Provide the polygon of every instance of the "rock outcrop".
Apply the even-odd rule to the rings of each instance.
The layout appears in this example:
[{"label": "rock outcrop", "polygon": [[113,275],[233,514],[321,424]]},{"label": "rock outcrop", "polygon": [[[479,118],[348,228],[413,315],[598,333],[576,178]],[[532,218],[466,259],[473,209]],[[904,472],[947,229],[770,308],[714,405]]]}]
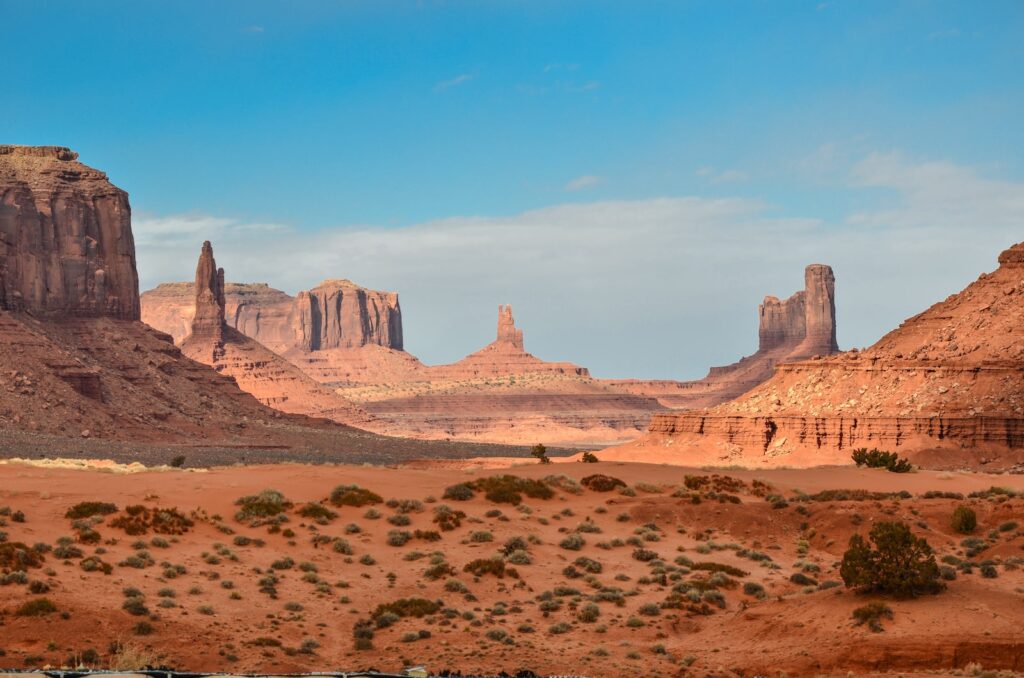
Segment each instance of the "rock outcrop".
[{"label": "rock outcrop", "polygon": [[322,386],[285,359],[227,324],[224,270],[216,267],[211,242],[205,241],[197,264],[195,290],[195,309],[191,333],[181,344],[181,351],[189,357],[210,366],[219,373],[232,377],[241,389],[252,395],[263,404],[285,412],[326,418],[344,424],[365,426],[371,424],[371,417],[330,389]]},{"label": "rock outcrop", "polygon": [[66,148],[0,145],[0,308],[65,317],[107,317],[136,321],[140,314],[137,273],[134,256],[134,243],[130,226],[131,211],[126,193],[112,185],[105,174],[77,162],[78,154]]},{"label": "rock outcrop", "polygon": [[[1024,457],[1024,243],[1002,252],[998,270],[984,275],[959,293],[913,317],[866,350],[779,365],[774,376],[739,399],[702,411],[657,415],[652,420],[648,444],[672,444],[675,449],[693,454],[696,462],[816,464],[849,462],[850,449],[876,446],[905,454],[924,463],[941,458],[956,464],[972,464],[982,459],[1014,463]],[[817,345],[828,341],[826,331],[817,332]],[[827,318],[827,306],[814,311]]]},{"label": "rock outcrop", "polygon": [[[373,344],[401,352],[403,345],[401,310],[397,294],[363,288],[347,280],[326,280],[310,290],[301,291],[294,298],[263,283],[255,284],[225,283],[225,320],[232,327],[281,354],[290,350],[317,351],[335,348],[357,348]],[[142,319],[156,328],[171,334],[179,344],[187,336],[195,310],[192,285],[187,283],[165,283],[142,294]]]},{"label": "rock outcrop", "polygon": [[769,379],[778,364],[806,359],[815,356],[827,356],[838,352],[836,337],[834,275],[829,265],[812,264],[805,268],[805,289],[797,292],[787,299],[781,300],[774,296],[766,296],[759,307],[758,350],[730,365],[710,368],[708,375],[700,380],[685,382],[661,380],[652,381],[618,380],[609,382],[616,388],[626,392],[656,397],[663,405],[675,409],[689,409],[711,407],[737,397]]}]

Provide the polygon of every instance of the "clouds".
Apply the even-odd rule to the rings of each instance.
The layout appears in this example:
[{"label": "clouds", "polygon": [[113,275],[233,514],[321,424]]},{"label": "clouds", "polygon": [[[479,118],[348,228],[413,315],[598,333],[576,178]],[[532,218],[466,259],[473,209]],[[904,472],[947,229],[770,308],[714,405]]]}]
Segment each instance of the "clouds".
[{"label": "clouds", "polygon": [[603,177],[592,175],[582,175],[571,180],[564,185],[564,190],[570,192],[580,191],[586,189],[591,188],[600,184],[604,181]]},{"label": "clouds", "polygon": [[747,174],[740,170],[735,169],[717,170],[713,167],[707,166],[702,166],[695,171],[696,175],[709,181],[714,184],[720,184],[738,182],[743,181],[747,179]]},{"label": "clouds", "polygon": [[434,86],[434,92],[442,92],[451,88],[460,86],[472,80],[474,76],[468,73],[462,73],[450,79],[439,82]]},{"label": "clouds", "polygon": [[265,282],[293,293],[329,277],[347,277],[369,287],[400,292],[408,349],[431,363],[454,360],[492,340],[496,304],[512,303],[530,351],[547,359],[568,359],[590,367],[598,376],[699,377],[709,365],[727,363],[756,348],[756,307],[765,294],[787,296],[801,287],[805,264],[828,263],[836,269],[840,344],[866,346],[903,319],[964,286],[980,272],[994,268],[997,253],[1019,238],[1024,209],[1023,184],[986,178],[976,170],[946,161],[915,162],[895,152],[867,155],[847,170],[848,189],[871,204],[832,224],[810,215],[787,214],[782,207],[749,197],[710,198],[696,196],[566,203],[504,216],[458,216],[395,228],[347,226],[313,232],[198,214],[134,219],[143,290],[163,281],[191,279],[202,239],[212,239],[218,261],[231,281]]}]

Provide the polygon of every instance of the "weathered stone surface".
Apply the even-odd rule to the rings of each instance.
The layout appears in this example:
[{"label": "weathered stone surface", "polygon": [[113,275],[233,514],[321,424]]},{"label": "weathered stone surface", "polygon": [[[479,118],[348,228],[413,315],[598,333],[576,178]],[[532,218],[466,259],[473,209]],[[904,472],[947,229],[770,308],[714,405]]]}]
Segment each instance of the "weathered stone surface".
[{"label": "weathered stone surface", "polygon": [[78,154],[64,147],[35,147],[0,145],[0,305],[4,309],[62,316],[104,316],[137,321],[140,311],[133,238],[130,226],[131,213],[127,194],[110,183],[106,175],[77,161]]},{"label": "weathered stone surface", "polygon": [[223,341],[225,326],[224,270],[216,267],[211,244],[208,240],[203,243],[196,271],[194,291],[195,299],[195,311],[191,327],[191,336],[197,340],[218,343]]},{"label": "weathered stone surface", "polygon": [[295,301],[297,311],[295,345],[303,350],[312,351],[334,348],[352,348],[370,344],[401,350],[403,345],[401,315],[397,294],[367,290],[347,280],[327,280],[311,290],[300,292]]},{"label": "weathered stone surface", "polygon": [[839,352],[836,336],[834,274],[829,266],[815,264],[807,267],[805,271],[805,293],[804,300],[805,322],[805,337],[785,358],[789,361],[809,358],[816,355],[825,356]]}]

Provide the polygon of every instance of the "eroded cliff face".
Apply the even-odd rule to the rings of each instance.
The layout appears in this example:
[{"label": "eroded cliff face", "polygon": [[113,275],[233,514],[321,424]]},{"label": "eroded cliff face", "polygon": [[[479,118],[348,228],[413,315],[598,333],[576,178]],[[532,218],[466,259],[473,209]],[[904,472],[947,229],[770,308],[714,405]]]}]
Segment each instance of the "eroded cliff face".
[{"label": "eroded cliff face", "polygon": [[[1002,252],[998,270],[982,276],[967,288],[908,320],[866,350],[780,365],[772,378],[742,397],[705,411],[658,415],[651,421],[651,436],[690,449],[702,462],[713,461],[802,464],[848,462],[851,448],[876,446],[914,456],[944,454],[967,461],[987,455],[1015,463],[1024,448],[1024,243]],[[820,331],[818,342],[829,340]]]},{"label": "eroded cliff face", "polygon": [[[228,325],[279,353],[291,350],[312,351],[373,345],[401,351],[403,346],[401,310],[397,294],[363,288],[346,280],[328,280],[311,289],[300,293],[294,298],[263,283],[253,284],[225,283],[225,318]],[[169,334],[179,343],[187,336],[195,310],[192,285],[188,283],[165,283],[142,294],[142,320]]]},{"label": "eroded cliff face", "polygon": [[370,344],[401,350],[403,345],[401,315],[397,294],[370,290],[358,286],[347,280],[327,280],[311,290],[300,292],[295,301],[297,312],[295,331],[295,345],[303,350],[312,351],[335,348],[354,348]]},{"label": "eroded cliff face", "polygon": [[62,316],[109,317],[128,320],[139,320],[140,310],[134,244],[130,225],[131,213],[127,194],[110,183],[106,175],[77,161],[78,154],[64,147],[33,147],[0,145],[0,304],[4,309]]}]

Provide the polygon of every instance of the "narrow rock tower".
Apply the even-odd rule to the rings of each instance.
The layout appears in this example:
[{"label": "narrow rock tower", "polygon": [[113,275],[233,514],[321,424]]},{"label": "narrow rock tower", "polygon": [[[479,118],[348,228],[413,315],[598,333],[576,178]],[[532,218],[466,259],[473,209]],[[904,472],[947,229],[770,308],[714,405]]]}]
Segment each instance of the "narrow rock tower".
[{"label": "narrow rock tower", "polygon": [[524,351],[524,344],[523,331],[516,328],[512,313],[512,309],[511,305],[499,305],[498,310],[498,318],[496,343],[508,345],[520,351]]},{"label": "narrow rock tower", "polygon": [[806,335],[804,339],[786,360],[805,359],[818,355],[825,356],[838,352],[836,329],[834,275],[830,266],[819,264],[812,264],[805,268],[805,293],[804,302]]},{"label": "narrow rock tower", "polygon": [[192,324],[192,338],[219,344],[224,341],[225,320],[224,269],[217,269],[210,241],[205,241],[197,264],[195,283],[195,314]]}]

